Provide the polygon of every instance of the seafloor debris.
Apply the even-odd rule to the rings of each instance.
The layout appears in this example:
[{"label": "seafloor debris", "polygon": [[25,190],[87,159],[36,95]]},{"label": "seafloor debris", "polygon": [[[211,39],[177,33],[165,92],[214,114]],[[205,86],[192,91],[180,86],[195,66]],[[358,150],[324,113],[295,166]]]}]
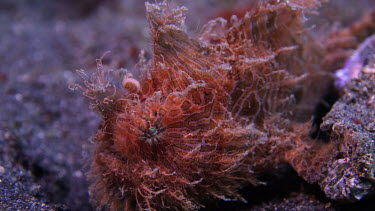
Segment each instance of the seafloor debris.
[{"label": "seafloor debris", "polygon": [[[92,107],[102,114],[103,120],[94,139],[97,145],[90,175],[93,182],[90,192],[93,201],[98,208],[106,207],[115,210],[146,209],[150,210],[171,209],[198,209],[211,199],[236,200],[246,201],[236,191],[247,184],[263,184],[258,177],[263,172],[284,161],[290,162],[302,176],[312,182],[328,183],[329,176],[324,177],[322,170],[308,171],[310,156],[325,152],[336,147],[335,142],[329,143],[327,150],[321,150],[309,136],[310,118],[321,92],[317,87],[324,88],[329,80],[319,74],[321,57],[320,50],[304,27],[305,14],[319,5],[319,1],[296,1],[270,0],[259,3],[240,20],[233,16],[228,24],[225,19],[219,18],[208,23],[197,38],[190,38],[184,30],[186,7],[170,10],[167,3],[155,4],[145,3],[152,36],[153,58],[147,64],[141,59],[139,80],[128,77],[123,81],[125,89],[116,88],[98,60],[98,73],[90,79],[81,72],[86,88],[76,84],[92,102]],[[314,167],[319,166],[329,158],[321,156]],[[321,177],[311,178],[317,171]],[[355,184],[368,185],[350,179]],[[364,196],[362,191],[358,196]]]},{"label": "seafloor debris", "polygon": [[368,56],[372,56],[372,55],[368,53],[375,52],[375,35],[373,35],[365,40],[352,55],[347,61],[342,69],[338,70],[335,74],[337,79],[336,80],[336,87],[341,88],[348,83],[351,79],[358,78],[361,71],[366,64],[369,59]]},{"label": "seafloor debris", "polygon": [[[370,71],[375,67],[375,48],[368,48],[369,42],[373,42],[373,36],[363,43],[349,60],[352,63],[354,56],[360,57],[357,62],[366,60],[366,63],[359,63],[353,74],[348,73],[349,77],[355,75],[342,90],[344,94],[334,105],[330,112],[323,118],[323,122],[320,127],[320,132],[325,134],[329,138],[327,142],[317,141],[307,145],[300,145],[303,147],[291,152],[290,159],[291,163],[299,173],[302,176],[308,181],[312,183],[318,183],[327,196],[332,199],[344,201],[355,201],[360,199],[372,191],[375,181],[375,76],[374,71]],[[368,50],[363,50],[365,46]]]}]

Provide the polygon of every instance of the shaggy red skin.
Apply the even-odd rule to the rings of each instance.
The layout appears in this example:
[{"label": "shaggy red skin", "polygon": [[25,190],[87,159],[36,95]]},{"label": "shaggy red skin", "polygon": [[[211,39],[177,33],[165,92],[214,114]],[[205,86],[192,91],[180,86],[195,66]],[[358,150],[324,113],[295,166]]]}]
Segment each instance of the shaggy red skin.
[{"label": "shaggy red skin", "polygon": [[[263,183],[256,178],[260,173],[284,159],[284,152],[294,147],[307,132],[306,121],[297,123],[298,112],[306,103],[316,99],[309,89],[318,60],[316,49],[303,28],[303,16],[305,11],[316,6],[318,1],[304,1],[298,4],[270,0],[259,3],[240,20],[235,20],[227,25],[224,19],[216,19],[208,23],[197,38],[190,38],[183,29],[186,7],[170,11],[166,3],[158,4],[146,4],[148,18],[152,35],[153,57],[147,64],[141,63],[141,75],[139,82],[127,77],[124,81],[125,89],[118,89],[108,81],[99,60],[98,73],[90,80],[84,77],[86,88],[79,86],[92,101],[92,106],[104,116],[95,138],[97,145],[90,175],[93,182],[89,193],[98,208],[106,207],[112,210],[123,210],[140,209],[159,210],[163,209],[192,210],[203,206],[207,200],[218,198],[225,200],[245,200],[237,193],[238,189],[249,183],[255,185]],[[306,109],[307,116],[312,113],[312,109]]]}]

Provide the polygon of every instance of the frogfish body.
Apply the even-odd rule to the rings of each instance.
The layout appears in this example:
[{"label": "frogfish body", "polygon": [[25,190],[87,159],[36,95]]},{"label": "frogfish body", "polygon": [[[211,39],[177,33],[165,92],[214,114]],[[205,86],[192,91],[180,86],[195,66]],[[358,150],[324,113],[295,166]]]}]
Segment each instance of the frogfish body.
[{"label": "frogfish body", "polygon": [[316,1],[303,1],[304,3],[271,0],[259,3],[239,21],[234,15],[229,23],[220,17],[207,23],[197,37],[192,38],[184,31],[185,7],[169,10],[167,3],[152,4],[146,3],[147,15],[152,36],[153,59],[142,65],[140,78],[124,78],[124,89],[118,88],[107,80],[99,60],[98,73],[91,79],[85,78],[86,87],[79,86],[92,101],[92,107],[103,115],[103,120],[95,136],[96,145],[95,156],[90,173],[93,183],[90,189],[92,199],[98,208],[106,208],[117,210],[145,209],[149,210],[174,209],[193,210],[203,206],[210,199],[237,200],[245,201],[237,191],[247,184],[264,184],[257,178],[261,173],[284,159],[284,152],[292,148],[306,133],[306,126],[310,121],[298,117],[302,113],[311,114],[312,110],[305,108],[306,102],[311,100],[312,93],[309,93],[310,80],[318,63],[317,48],[310,40],[304,27],[304,14],[320,3]]}]

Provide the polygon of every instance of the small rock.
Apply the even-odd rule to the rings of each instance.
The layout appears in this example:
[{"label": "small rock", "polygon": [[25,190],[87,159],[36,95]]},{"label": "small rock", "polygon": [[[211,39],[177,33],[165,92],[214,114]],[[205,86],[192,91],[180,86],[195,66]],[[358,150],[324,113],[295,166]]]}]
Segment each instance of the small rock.
[{"label": "small rock", "polygon": [[0,166],[0,176],[4,174],[5,172],[5,168],[2,166]]}]

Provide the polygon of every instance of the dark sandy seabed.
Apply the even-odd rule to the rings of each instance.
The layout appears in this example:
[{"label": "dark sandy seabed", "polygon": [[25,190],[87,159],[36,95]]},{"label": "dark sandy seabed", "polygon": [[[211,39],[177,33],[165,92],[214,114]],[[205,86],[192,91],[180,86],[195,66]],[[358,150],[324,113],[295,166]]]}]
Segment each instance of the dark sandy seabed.
[{"label": "dark sandy seabed", "polygon": [[[104,64],[112,69],[126,68],[131,70],[136,63],[141,49],[146,49],[146,59],[151,57],[150,37],[145,15],[144,2],[135,0],[84,0],[80,1],[68,0],[64,1],[52,0],[0,0],[0,7],[0,206],[0,210],[94,210],[89,201],[86,173],[88,169],[88,159],[92,156],[93,146],[89,138],[97,128],[101,117],[88,109],[89,103],[80,93],[69,90],[67,85],[79,82],[79,78],[75,73],[75,69],[85,69],[89,73],[96,69],[95,59],[101,57],[107,50],[112,52],[102,60]],[[240,191],[249,203],[219,201],[208,205],[204,210],[370,210],[375,206],[375,197],[371,194],[358,202],[350,203],[341,203],[328,199],[318,186],[309,184],[299,177],[289,165],[278,167],[277,174],[264,175],[264,180],[269,182],[267,186],[247,187]],[[375,7],[374,1],[339,0],[324,5],[318,17],[313,17],[310,21],[316,23],[316,31],[334,27],[345,27],[361,17],[368,10]],[[353,82],[344,97],[340,98],[332,108],[324,124],[328,125],[338,121],[351,126],[347,118],[365,118],[360,121],[372,124],[366,119],[366,108],[362,108],[363,87],[374,87],[374,76],[370,82],[367,77],[359,82]],[[231,11],[246,5],[245,1],[206,0],[204,1],[172,1],[170,5],[183,5],[189,8],[187,26],[189,33],[194,34],[210,19],[225,11]],[[356,127],[357,135],[365,133]]]}]

